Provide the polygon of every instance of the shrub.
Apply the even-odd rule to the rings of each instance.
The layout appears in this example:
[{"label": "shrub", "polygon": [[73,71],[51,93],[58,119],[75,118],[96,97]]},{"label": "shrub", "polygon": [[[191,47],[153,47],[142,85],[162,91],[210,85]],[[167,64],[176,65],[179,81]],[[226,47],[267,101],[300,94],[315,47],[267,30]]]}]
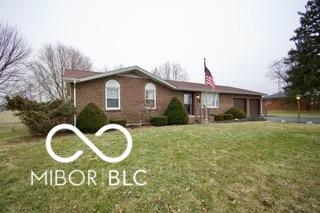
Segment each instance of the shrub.
[{"label": "shrub", "polygon": [[223,121],[224,120],[224,116],[221,114],[215,114],[213,115],[216,122],[217,121]]},{"label": "shrub", "polygon": [[236,107],[232,107],[226,111],[225,114],[232,114],[234,118],[238,119],[242,119],[246,118],[246,113],[242,110]]},{"label": "shrub", "polygon": [[101,127],[107,124],[108,124],[108,119],[105,113],[97,106],[93,103],[90,103],[84,107],[80,113],[77,119],[77,126],[82,132],[87,133],[94,133],[98,131]]},{"label": "shrub", "polygon": [[72,118],[75,112],[75,108],[73,106],[70,102],[65,103],[61,100],[56,100],[48,102],[42,102],[40,103],[23,98],[19,96],[12,98],[6,97],[7,106],[6,104],[7,110],[18,111],[15,115],[19,116],[20,120],[27,126],[29,130],[32,135],[45,135],[55,126],[59,124],[66,123],[72,123]]},{"label": "shrub", "polygon": [[124,127],[126,127],[127,121],[128,120],[123,119],[121,120],[110,120],[109,123],[112,124],[116,124],[120,125]]},{"label": "shrub", "polygon": [[235,117],[231,114],[224,114],[223,117],[224,120],[231,120]]},{"label": "shrub", "polygon": [[264,117],[260,116],[252,116],[245,119],[248,121],[266,121],[266,119]]},{"label": "shrub", "polygon": [[163,126],[167,125],[168,121],[168,120],[167,116],[153,116],[155,117],[151,117],[150,120],[151,125],[156,126]]},{"label": "shrub", "polygon": [[173,97],[170,102],[164,114],[164,115],[168,117],[168,124],[187,124],[189,120],[189,117],[183,105],[180,100],[176,97]]}]

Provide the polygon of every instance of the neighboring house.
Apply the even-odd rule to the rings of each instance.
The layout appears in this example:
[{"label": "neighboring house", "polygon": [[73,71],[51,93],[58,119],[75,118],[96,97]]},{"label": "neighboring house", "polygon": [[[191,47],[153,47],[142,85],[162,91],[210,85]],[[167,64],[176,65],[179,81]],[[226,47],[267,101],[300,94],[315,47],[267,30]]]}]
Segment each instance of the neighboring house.
[{"label": "neighboring house", "polygon": [[[271,95],[263,96],[263,114],[267,114],[269,110],[270,111],[293,110],[297,110],[297,100],[293,99],[293,100],[288,98],[286,94],[283,92],[279,92]],[[320,108],[320,101],[309,101],[301,99],[301,105],[300,103],[301,110],[305,111],[310,110],[319,110]]]},{"label": "neighboring house", "polygon": [[232,106],[238,107],[244,110],[248,116],[253,115],[253,116],[260,115],[262,110],[262,93],[231,87],[217,85],[214,93],[207,84],[173,81],[166,81],[137,66],[133,66],[125,68],[102,73],[88,71],[66,70],[64,80],[71,83],[69,94],[75,105],[78,112],[86,105],[91,102],[99,106],[112,119],[125,119],[130,123],[148,122],[147,117],[155,115],[163,115],[169,103],[173,97],[176,97],[183,103],[188,114],[192,116],[200,116],[201,106],[206,105],[209,114],[216,113],[223,113]]}]

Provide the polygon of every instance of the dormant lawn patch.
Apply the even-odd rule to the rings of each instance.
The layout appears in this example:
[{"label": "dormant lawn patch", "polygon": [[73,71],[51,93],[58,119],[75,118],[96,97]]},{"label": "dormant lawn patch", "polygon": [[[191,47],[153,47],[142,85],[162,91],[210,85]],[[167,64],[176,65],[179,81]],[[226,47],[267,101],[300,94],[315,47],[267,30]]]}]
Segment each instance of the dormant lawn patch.
[{"label": "dormant lawn patch", "polygon": [[[53,149],[62,156],[68,156],[80,149],[84,150],[84,154],[74,162],[67,164],[62,164],[55,161],[47,154],[44,144],[44,138],[30,138],[22,124],[0,125],[0,209],[7,211],[66,211],[135,212],[140,211],[144,212],[157,211],[163,212],[214,211],[259,211],[263,210],[276,211],[320,211],[320,125],[289,124],[262,122],[243,123],[208,125],[194,125],[138,128],[130,130],[133,138],[133,148],[129,156],[122,162],[115,164],[109,164],[102,161],[73,134],[55,136]],[[75,169],[83,171],[94,170],[100,175],[97,184],[74,186],[70,184],[63,186],[51,186],[38,182],[33,185],[30,184],[30,171],[62,170],[67,173]],[[86,135],[106,154],[117,157],[126,147],[125,137],[116,131],[102,135],[103,140],[99,140],[92,135]],[[132,182],[134,172],[140,168],[148,172],[139,178],[140,182],[148,182],[143,186],[126,186],[122,185],[110,186],[104,177],[111,170],[119,171],[123,180],[123,170],[126,170],[126,181]]]}]

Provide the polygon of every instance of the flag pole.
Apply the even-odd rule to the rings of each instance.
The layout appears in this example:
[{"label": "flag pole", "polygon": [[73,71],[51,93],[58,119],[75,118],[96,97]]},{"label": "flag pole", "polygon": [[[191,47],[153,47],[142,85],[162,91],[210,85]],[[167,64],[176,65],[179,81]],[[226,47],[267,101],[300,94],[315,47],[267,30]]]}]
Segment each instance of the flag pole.
[{"label": "flag pole", "polygon": [[[207,109],[206,105],[207,99],[207,92],[205,89],[204,107],[205,119],[204,123],[207,124],[208,124],[208,120]],[[204,71],[206,68],[206,58],[204,58]]]}]

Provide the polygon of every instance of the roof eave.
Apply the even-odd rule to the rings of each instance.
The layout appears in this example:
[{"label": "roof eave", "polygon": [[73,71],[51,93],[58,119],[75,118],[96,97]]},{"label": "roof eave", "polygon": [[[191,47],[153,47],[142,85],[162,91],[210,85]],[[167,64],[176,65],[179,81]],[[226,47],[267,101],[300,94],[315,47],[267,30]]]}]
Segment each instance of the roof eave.
[{"label": "roof eave", "polygon": [[213,91],[209,89],[198,89],[182,88],[179,88],[175,90],[182,91],[201,92],[213,92],[223,94],[233,94],[242,95],[246,95],[261,96],[265,94],[261,93],[253,93],[235,92],[218,91]]},{"label": "roof eave", "polygon": [[75,78],[65,77],[63,77],[63,80],[66,82],[72,82],[77,81],[78,83],[79,80]]}]

